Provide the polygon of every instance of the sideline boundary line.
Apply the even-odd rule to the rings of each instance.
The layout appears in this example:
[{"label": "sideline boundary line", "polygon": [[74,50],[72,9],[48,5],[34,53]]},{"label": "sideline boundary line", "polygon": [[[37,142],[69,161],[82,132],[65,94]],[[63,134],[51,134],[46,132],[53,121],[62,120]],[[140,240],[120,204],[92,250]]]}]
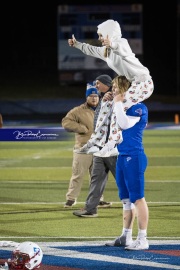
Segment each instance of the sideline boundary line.
[{"label": "sideline boundary line", "polygon": [[[103,240],[115,239],[117,236],[112,237],[112,236],[107,237],[109,236],[103,237],[99,236],[83,237],[85,236],[79,237],[70,237],[54,236],[50,237],[46,236],[10,236],[4,237],[0,236],[0,239],[65,239],[83,239],[105,239]],[[158,241],[176,241],[180,240],[180,236],[175,236],[177,237],[172,236],[166,237],[158,237],[154,236],[152,237],[148,237],[148,239],[155,239],[157,242]],[[133,239],[135,239],[134,236]],[[156,240],[156,239],[160,239],[158,240]],[[90,240],[88,241],[91,242]]]},{"label": "sideline boundary line", "polygon": [[[58,204],[62,205],[60,204],[64,205],[65,202],[0,202],[0,205],[24,205],[29,204],[38,205],[36,204],[42,205],[46,205],[56,204],[60,205]],[[147,202],[147,204],[165,204],[169,205],[180,204],[180,200],[179,202],[155,202],[149,201],[151,202]],[[122,203],[120,202],[113,202],[112,200],[112,204],[118,204],[122,205]],[[84,202],[77,202],[76,206],[78,204],[84,204]],[[74,207],[70,208],[68,209],[73,209]]]}]

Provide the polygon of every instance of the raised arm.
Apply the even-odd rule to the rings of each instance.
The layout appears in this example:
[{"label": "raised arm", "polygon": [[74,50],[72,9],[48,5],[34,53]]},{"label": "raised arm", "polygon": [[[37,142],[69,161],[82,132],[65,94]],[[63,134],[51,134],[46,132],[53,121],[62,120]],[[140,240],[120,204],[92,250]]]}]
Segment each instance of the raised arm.
[{"label": "raised arm", "polygon": [[106,47],[104,45],[103,47],[93,46],[87,43],[84,43],[77,41],[74,35],[73,34],[71,39],[68,39],[68,43],[70,47],[73,47],[78,49],[82,51],[84,54],[101,59],[101,60],[106,61],[106,59],[104,55],[104,51]]}]

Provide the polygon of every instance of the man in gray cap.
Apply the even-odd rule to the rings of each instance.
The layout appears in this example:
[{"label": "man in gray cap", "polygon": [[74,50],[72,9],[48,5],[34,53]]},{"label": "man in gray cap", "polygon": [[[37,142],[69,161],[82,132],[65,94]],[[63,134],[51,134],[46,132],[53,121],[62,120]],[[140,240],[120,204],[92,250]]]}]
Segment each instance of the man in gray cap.
[{"label": "man in gray cap", "polygon": [[[94,154],[95,152],[99,152],[100,150],[104,145],[104,141],[107,134],[109,135],[110,129],[107,125],[108,121],[109,115],[111,115],[111,110],[109,110],[108,114],[104,114],[102,108],[102,102],[104,95],[112,90],[111,86],[112,78],[108,75],[104,74],[99,76],[98,76],[95,81],[96,82],[96,86],[99,91],[100,95],[100,101],[98,106],[96,109],[94,119],[94,131],[87,143],[84,146],[77,150],[78,153],[85,154]],[[110,94],[108,99],[112,99],[112,96],[111,98]],[[102,133],[104,134],[105,132],[105,137]],[[107,142],[107,137],[106,140]]]},{"label": "man in gray cap", "polygon": [[[97,217],[97,208],[100,207],[107,207],[111,206],[112,203],[103,202],[101,203],[105,205],[100,206],[100,199],[102,195],[106,185],[108,178],[109,171],[111,172],[115,179],[115,177],[117,156],[103,157],[99,157],[93,156],[93,165],[91,175],[91,179],[90,184],[89,193],[86,200],[84,209],[78,210],[73,212],[73,214],[79,217]],[[100,112],[102,99],[105,94],[111,98],[111,94],[108,94],[108,92],[111,92],[111,86],[112,78],[108,75],[104,74],[99,76],[96,79],[96,87],[100,93],[100,101],[96,109],[94,119],[94,129],[95,129],[99,113]],[[107,134],[106,139],[108,140],[109,135],[109,131]],[[109,123],[109,127],[108,131],[110,129],[110,124]]]},{"label": "man in gray cap", "polygon": [[[96,109],[94,120],[94,129],[95,129],[97,121],[98,115],[99,117],[99,111],[100,113],[102,99],[105,93],[110,92],[112,88],[111,81],[112,83],[112,79],[109,75],[103,74],[105,75],[101,75],[96,78],[96,86],[100,93],[100,101]],[[104,88],[103,86],[104,84]]]}]

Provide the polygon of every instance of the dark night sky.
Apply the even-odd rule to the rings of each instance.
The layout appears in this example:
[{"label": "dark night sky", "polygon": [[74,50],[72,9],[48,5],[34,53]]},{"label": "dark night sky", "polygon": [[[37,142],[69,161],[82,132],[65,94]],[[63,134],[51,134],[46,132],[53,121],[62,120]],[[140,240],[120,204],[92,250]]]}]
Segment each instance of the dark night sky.
[{"label": "dark night sky", "polygon": [[[37,1],[25,1],[22,3],[15,1],[11,3],[1,4],[1,50],[0,55],[1,59],[0,64],[0,80],[9,80],[13,77],[22,77],[27,78],[29,74],[36,76],[38,69],[40,76],[52,75],[52,80],[57,80],[57,36],[56,21],[57,7],[58,3],[64,4],[76,2],[74,1],[52,1],[48,3]],[[167,3],[157,7],[152,1],[144,1],[143,7],[144,11],[143,25],[144,47],[144,63],[149,69],[154,81],[158,94],[167,94],[176,95],[177,73],[176,59],[177,57],[177,12],[176,1],[171,1],[171,4]],[[124,1],[127,3],[143,3],[143,1]],[[119,4],[123,3],[121,0]]]}]

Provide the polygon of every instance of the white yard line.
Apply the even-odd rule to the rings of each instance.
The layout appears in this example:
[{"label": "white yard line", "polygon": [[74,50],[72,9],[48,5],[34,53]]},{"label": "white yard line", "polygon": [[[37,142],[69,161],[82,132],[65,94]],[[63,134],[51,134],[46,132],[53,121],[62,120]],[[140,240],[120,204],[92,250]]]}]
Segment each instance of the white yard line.
[{"label": "white yard line", "polygon": [[[13,183],[32,184],[35,184],[33,183],[40,184],[57,184],[57,183],[61,184],[64,183],[62,184],[69,182],[69,178],[68,180],[58,180],[52,181],[46,180],[48,181],[41,180],[43,181],[39,180],[35,181],[31,180],[24,181],[20,180],[21,181],[13,180],[3,180],[1,181],[0,179],[0,183],[7,183],[5,184],[10,183],[10,184]],[[167,179],[169,180],[146,180],[146,182],[151,183],[165,183],[163,184],[168,183],[180,183],[180,180],[171,180]],[[110,179],[107,181],[111,181],[114,182],[114,179]]]},{"label": "white yard line", "polygon": [[[54,239],[62,239],[67,241],[65,242],[53,242],[56,243],[60,243],[61,247],[63,245],[74,246],[72,245],[76,246],[77,244],[77,242],[67,242],[69,238],[70,239],[78,240],[95,239],[109,240],[113,239],[114,240],[117,236],[117,235],[115,236],[107,236],[103,237],[99,236],[87,236],[89,237],[81,236],[76,237],[70,236],[72,237],[54,236],[50,236],[52,237],[46,236],[8,236],[4,237],[0,236],[0,239],[43,239],[47,240]],[[156,236],[152,237],[148,237],[148,239],[156,239],[154,240],[149,240],[149,243],[154,245],[155,244],[159,244],[157,245],[164,243],[164,245],[169,244],[180,244],[180,236],[159,237]],[[99,243],[97,244],[101,243],[97,241],[89,241],[85,244],[90,243],[87,245],[91,245],[93,243]],[[11,242],[13,241],[2,240],[4,241],[0,241],[0,243],[3,242]],[[47,245],[50,243],[48,242],[42,242]],[[78,242],[81,243],[83,246],[83,242]],[[160,240],[157,240],[158,239]]]},{"label": "white yard line", "polygon": [[[14,205],[18,204],[19,205],[29,204],[33,205],[31,204],[49,205],[53,204],[57,205],[61,204],[60,205],[62,204],[63,205],[66,203],[64,202],[0,202],[0,206],[1,204],[8,205]],[[178,202],[154,202],[150,201],[152,202],[146,202],[149,204],[169,204],[167,205],[179,204],[180,206],[180,201]],[[120,202],[112,202],[111,200],[112,204],[118,204],[122,205],[122,203]],[[84,204],[84,202],[76,202],[79,204]]]}]

